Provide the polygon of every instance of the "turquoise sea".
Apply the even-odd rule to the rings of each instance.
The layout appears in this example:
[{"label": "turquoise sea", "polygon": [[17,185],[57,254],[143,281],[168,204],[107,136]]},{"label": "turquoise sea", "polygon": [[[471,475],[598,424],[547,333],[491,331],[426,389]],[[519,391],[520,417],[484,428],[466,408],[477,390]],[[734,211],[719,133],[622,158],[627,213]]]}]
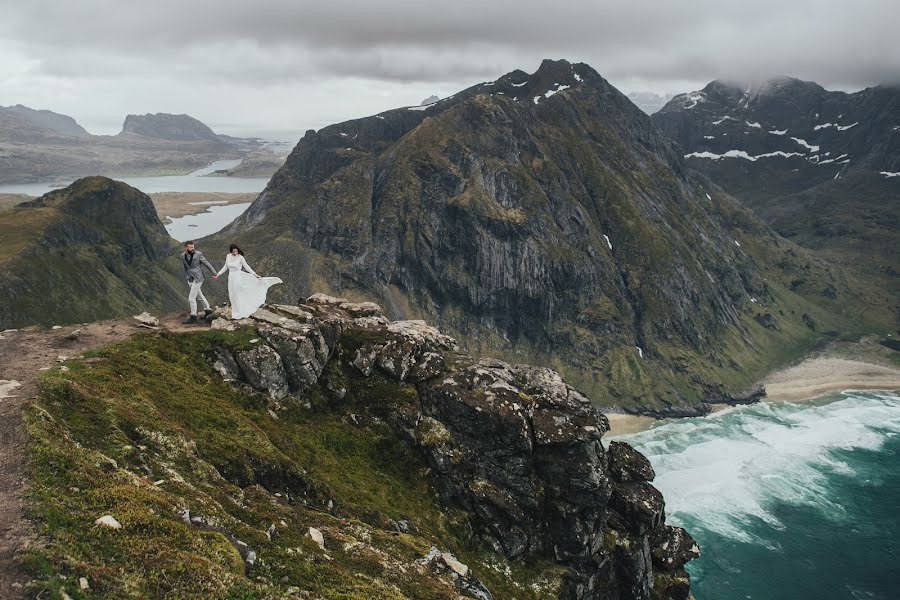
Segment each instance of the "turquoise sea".
[{"label": "turquoise sea", "polygon": [[855,599],[892,600],[900,598],[900,409],[900,396],[892,393],[847,391],[804,403],[769,402],[729,409],[706,417],[663,422],[650,430],[616,437],[633,444],[649,457],[657,472],[655,485],[664,493],[669,521],[687,528],[702,546],[702,556],[688,565],[697,600],[836,600]]}]

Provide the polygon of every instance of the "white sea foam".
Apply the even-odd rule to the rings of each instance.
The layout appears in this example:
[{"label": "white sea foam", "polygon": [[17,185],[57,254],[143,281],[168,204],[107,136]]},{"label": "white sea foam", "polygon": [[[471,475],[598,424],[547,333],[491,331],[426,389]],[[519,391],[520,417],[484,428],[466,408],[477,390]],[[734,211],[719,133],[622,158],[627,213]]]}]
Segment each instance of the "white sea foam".
[{"label": "white sea foam", "polygon": [[888,437],[900,434],[900,396],[891,393],[850,391],[839,395],[837,400],[795,404],[766,402],[754,405],[737,407],[703,417],[666,422],[648,431],[617,437],[634,445],[649,457],[658,475],[654,483],[665,495],[668,515],[673,523],[688,522],[736,540],[761,544],[777,550],[777,541],[754,538],[750,526],[757,518],[777,529],[783,527],[771,508],[775,502],[821,509],[824,519],[839,523],[845,518],[840,499],[833,496],[828,485],[828,473],[853,474],[852,468],[834,454],[835,450],[878,449]]}]

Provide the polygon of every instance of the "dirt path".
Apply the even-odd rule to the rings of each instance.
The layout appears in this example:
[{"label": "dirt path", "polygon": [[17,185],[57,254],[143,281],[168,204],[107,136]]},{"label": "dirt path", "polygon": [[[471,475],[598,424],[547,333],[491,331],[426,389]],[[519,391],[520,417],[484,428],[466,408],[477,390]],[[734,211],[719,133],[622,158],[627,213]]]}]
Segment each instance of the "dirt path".
[{"label": "dirt path", "polygon": [[[19,330],[0,333],[0,599],[25,598],[24,589],[28,579],[21,567],[21,555],[34,538],[34,528],[24,517],[24,497],[27,490],[26,439],[21,426],[21,408],[37,393],[36,379],[37,375],[59,363],[60,357],[73,358],[88,350],[122,340],[147,330],[136,326],[136,322],[129,318],[47,330]],[[182,316],[170,315],[161,319],[161,326],[172,331],[189,331],[199,328],[181,325]]]}]

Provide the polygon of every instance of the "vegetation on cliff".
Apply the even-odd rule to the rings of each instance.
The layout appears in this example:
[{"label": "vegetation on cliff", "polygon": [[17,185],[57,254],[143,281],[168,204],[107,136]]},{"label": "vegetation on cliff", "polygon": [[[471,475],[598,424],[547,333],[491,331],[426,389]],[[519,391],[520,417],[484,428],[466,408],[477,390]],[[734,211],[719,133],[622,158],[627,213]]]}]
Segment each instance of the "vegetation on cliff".
[{"label": "vegetation on cliff", "polygon": [[[32,445],[32,516],[40,525],[40,540],[27,559],[39,589],[74,598],[168,597],[265,598],[622,598],[637,597],[688,598],[688,582],[680,566],[693,556],[684,531],[664,525],[648,463],[627,447],[610,449],[609,465],[598,440],[604,428],[591,409],[560,397],[554,401],[556,419],[593,419],[599,428],[568,429],[543,442],[537,411],[533,419],[539,445],[571,451],[576,464],[557,463],[552,467],[578,482],[579,447],[602,461],[584,463],[605,493],[552,500],[550,475],[534,475],[548,507],[521,505],[524,489],[497,484],[518,470],[484,471],[491,459],[465,455],[480,444],[495,444],[488,455],[512,451],[515,415],[491,403],[489,395],[507,393],[499,386],[456,387],[445,380],[465,381],[468,373],[499,368],[450,351],[433,352],[433,330],[414,324],[387,325],[382,316],[352,317],[342,307],[313,305],[281,312],[233,330],[185,334],[149,333],[72,360],[44,375],[40,396],[25,414]],[[422,415],[430,389],[457,390],[472,413]],[[542,515],[561,501],[584,509],[547,529]],[[321,364],[301,349],[321,336],[329,350]],[[293,365],[320,365],[301,393]],[[563,544],[574,533],[593,541],[583,548]],[[496,431],[496,438],[479,434],[481,413]],[[533,394],[570,389],[537,381]],[[523,534],[529,543],[516,552],[504,545]],[[545,402],[520,390],[514,394],[522,404]],[[510,511],[522,510],[520,522],[501,525]],[[419,421],[408,431],[398,424],[417,413]],[[394,371],[405,363],[417,376]],[[289,384],[278,384],[279,368]],[[456,406],[448,397],[439,406]],[[560,548],[544,545],[557,538]]]}]

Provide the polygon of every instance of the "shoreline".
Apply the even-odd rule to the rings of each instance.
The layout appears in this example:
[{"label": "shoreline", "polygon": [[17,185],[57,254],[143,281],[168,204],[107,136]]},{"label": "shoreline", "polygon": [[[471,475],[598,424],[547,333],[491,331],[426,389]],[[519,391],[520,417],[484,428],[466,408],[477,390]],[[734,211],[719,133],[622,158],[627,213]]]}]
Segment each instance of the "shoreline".
[{"label": "shoreline", "polygon": [[[874,390],[895,391],[900,390],[900,368],[890,365],[887,354],[870,338],[857,343],[834,344],[822,351],[809,355],[792,365],[774,370],[759,382],[766,390],[766,396],[759,401],[765,402],[784,402],[799,403],[809,401],[827,394],[849,390]],[[658,421],[655,417],[622,413],[605,413],[610,422],[610,430],[606,435],[615,436],[639,432],[650,428]],[[734,407],[734,404],[710,404],[710,414]]]}]

